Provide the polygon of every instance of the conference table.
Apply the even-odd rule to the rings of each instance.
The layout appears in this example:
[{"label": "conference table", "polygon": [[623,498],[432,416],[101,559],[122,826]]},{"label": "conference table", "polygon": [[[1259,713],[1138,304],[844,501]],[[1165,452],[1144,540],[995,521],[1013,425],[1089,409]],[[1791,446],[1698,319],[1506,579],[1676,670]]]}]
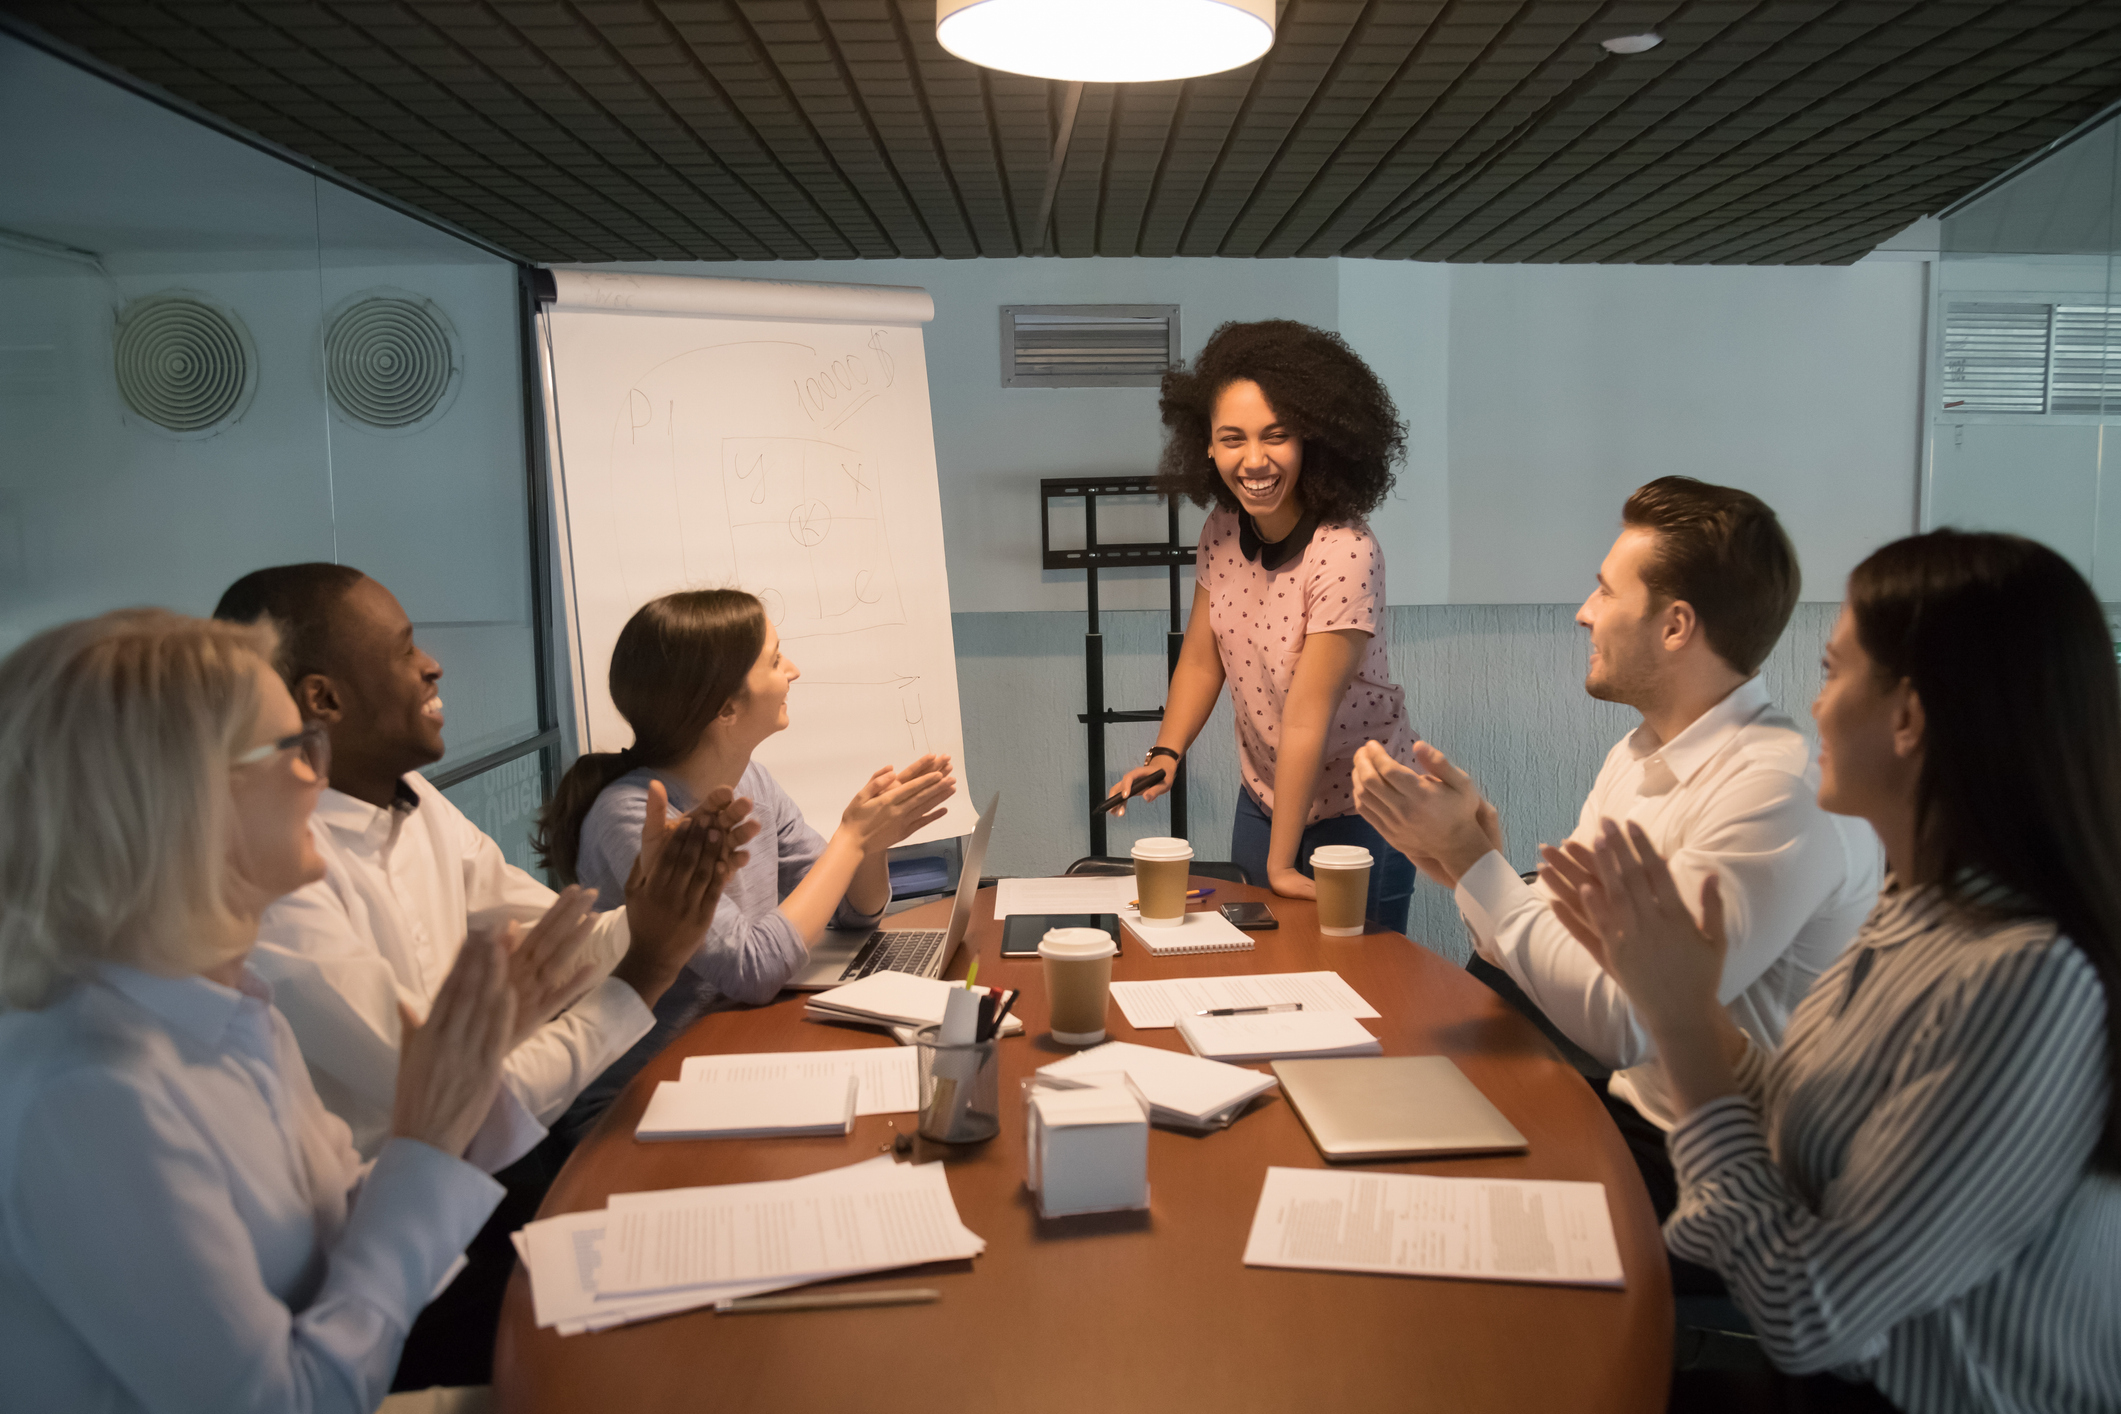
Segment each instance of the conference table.
[{"label": "conference table", "polygon": [[[1524,1155],[1366,1164],[1373,1171],[1596,1181],[1604,1185],[1626,1277],[1623,1290],[1245,1267],[1241,1257],[1268,1166],[1326,1167],[1290,1105],[1272,1090],[1227,1129],[1203,1135],[1151,1130],[1149,1211],[1043,1220],[1023,1183],[1026,1156],[1021,1079],[1072,1051],[1050,1039],[1038,959],[1001,959],[993,888],[981,892],[970,933],[946,974],[960,979],[976,955],[981,983],[1020,988],[1025,1035],[1003,1040],[1001,1132],[983,1145],[898,1144],[915,1115],[859,1116],[845,1137],[638,1143],[631,1133],[657,1083],[677,1078],[685,1055],[891,1046],[887,1034],[804,1020],[801,995],[704,1017],[637,1077],[569,1160],[543,1204],[542,1216],[602,1207],[612,1193],[795,1177],[911,1147],[910,1162],[940,1157],[963,1222],[988,1243],[981,1257],[834,1282],[832,1289],[937,1287],[935,1304],[727,1316],[703,1310],[569,1338],[535,1327],[527,1273],[518,1265],[507,1294],[495,1352],[495,1402],[505,1414],[688,1410],[1129,1411],[1651,1411],[1665,1407],[1673,1321],[1666,1262],[1650,1202],[1621,1139],[1592,1090],[1536,1029],[1481,983],[1431,951],[1374,925],[1360,938],[1321,935],[1313,904],[1222,880],[1196,879],[1218,890],[1211,901],[1266,900],[1281,923],[1250,951],[1156,958],[1123,937],[1116,979],[1334,969],[1382,1015],[1366,1021],[1388,1055],[1447,1054],[1529,1140]],[[1134,1031],[1115,1003],[1108,1024],[1112,1038],[1184,1050],[1175,1030]],[[893,927],[944,927],[947,899],[893,916]]]}]

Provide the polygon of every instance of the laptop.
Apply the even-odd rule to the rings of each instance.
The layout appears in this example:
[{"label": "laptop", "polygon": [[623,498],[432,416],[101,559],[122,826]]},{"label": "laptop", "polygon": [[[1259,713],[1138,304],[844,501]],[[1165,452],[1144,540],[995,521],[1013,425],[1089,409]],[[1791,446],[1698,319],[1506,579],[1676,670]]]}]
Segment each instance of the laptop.
[{"label": "laptop", "polygon": [[964,848],[955,900],[947,929],[937,930],[881,928],[866,932],[828,930],[811,953],[810,963],[783,985],[793,990],[820,990],[840,986],[879,971],[898,971],[929,978],[940,977],[969,930],[985,855],[999,801],[999,793],[995,793]]},{"label": "laptop", "polygon": [[1443,1156],[1525,1151],[1528,1142],[1446,1056],[1278,1059],[1271,1068],[1323,1156],[1330,1161]]}]

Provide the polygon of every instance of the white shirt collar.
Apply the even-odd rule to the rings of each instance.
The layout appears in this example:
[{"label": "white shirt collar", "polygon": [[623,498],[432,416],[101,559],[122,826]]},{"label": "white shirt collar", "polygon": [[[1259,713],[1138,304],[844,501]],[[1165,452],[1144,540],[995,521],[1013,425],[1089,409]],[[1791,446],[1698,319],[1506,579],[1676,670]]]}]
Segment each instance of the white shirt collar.
[{"label": "white shirt collar", "polygon": [[400,779],[396,798],[389,808],[380,808],[328,786],[321,794],[312,816],[333,831],[349,838],[349,842],[366,845],[370,850],[380,850],[407,816],[418,807],[420,798],[406,779]]},{"label": "white shirt collar", "polygon": [[1683,784],[1718,754],[1735,734],[1771,708],[1771,701],[1763,679],[1757,674],[1735,688],[1666,743],[1655,742],[1646,723],[1629,736],[1629,747],[1638,760],[1655,757],[1669,776],[1671,785]]},{"label": "white shirt collar", "polygon": [[113,963],[104,963],[98,970],[101,981],[156,1016],[173,1030],[184,1033],[209,1046],[221,1046],[229,1028],[249,999],[269,1006],[273,995],[270,986],[246,968],[239,974],[239,988],[229,988],[196,974],[172,978]]}]

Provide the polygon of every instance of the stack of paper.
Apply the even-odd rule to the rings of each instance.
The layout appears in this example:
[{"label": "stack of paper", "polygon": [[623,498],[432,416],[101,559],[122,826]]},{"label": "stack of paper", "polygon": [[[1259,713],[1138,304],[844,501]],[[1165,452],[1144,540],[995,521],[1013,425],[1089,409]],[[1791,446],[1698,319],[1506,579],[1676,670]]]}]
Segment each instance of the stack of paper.
[{"label": "stack of paper", "polygon": [[[911,1030],[942,1023],[948,993],[962,983],[923,978],[900,972],[880,971],[850,984],[817,993],[807,999],[805,1013],[811,1019],[890,1028],[902,1042],[909,1039]],[[1022,1033],[1022,1021],[1013,1015],[1006,1019],[999,1034],[1006,1036]],[[908,1034],[898,1035],[902,1027]]]},{"label": "stack of paper", "polygon": [[1196,1055],[1218,1061],[1242,1063],[1289,1057],[1358,1056],[1381,1054],[1381,1043],[1352,1016],[1342,1012],[1317,1012],[1306,1010],[1226,1016],[1178,1016],[1176,1029]]},{"label": "stack of paper", "polygon": [[1343,1012],[1353,1016],[1375,1018],[1380,1015],[1334,971],[1223,976],[1113,982],[1109,991],[1135,1029],[1149,1029],[1175,1026],[1178,1017],[1216,1008],[1257,1006],[1300,1001],[1306,1012]]},{"label": "stack of paper", "polygon": [[1055,878],[1013,878],[998,881],[995,916],[999,919],[1022,914],[1110,914],[1132,904],[1138,890],[1132,873],[1114,876],[1070,876]]},{"label": "stack of paper", "polygon": [[1243,1258],[1246,1265],[1617,1287],[1623,1286],[1623,1271],[1603,1186],[1596,1183],[1465,1178],[1270,1167]]},{"label": "stack of paper", "polygon": [[1197,1132],[1225,1127],[1257,1096],[1276,1086],[1274,1076],[1177,1052],[1115,1041],[1091,1048],[1042,1068],[1038,1073],[1050,1082],[1075,1083],[1076,1077],[1124,1072],[1151,1105],[1153,1123]]},{"label": "stack of paper", "polygon": [[679,1080],[659,1084],[636,1127],[637,1140],[663,1140],[847,1134],[855,1117],[859,1083],[852,1073],[717,1084]]},{"label": "stack of paper", "polygon": [[941,1164],[902,1166],[885,1156],[801,1179],[613,1195],[607,1209],[535,1221],[512,1236],[531,1280],[536,1323],[572,1335],[808,1283],[923,1263],[973,1258],[985,1243],[961,1223]]},{"label": "stack of paper", "polygon": [[875,1046],[858,1050],[695,1055],[684,1059],[680,1079],[687,1084],[745,1084],[853,1075],[859,1086],[855,1114],[859,1116],[911,1112],[917,1109],[918,1068],[915,1051]]},{"label": "stack of paper", "polygon": [[1128,907],[1120,909],[1117,915],[1127,934],[1153,954],[1158,956],[1254,950],[1254,941],[1251,935],[1239,929],[1214,908],[1183,913],[1179,926],[1149,927],[1142,924],[1138,908]]}]

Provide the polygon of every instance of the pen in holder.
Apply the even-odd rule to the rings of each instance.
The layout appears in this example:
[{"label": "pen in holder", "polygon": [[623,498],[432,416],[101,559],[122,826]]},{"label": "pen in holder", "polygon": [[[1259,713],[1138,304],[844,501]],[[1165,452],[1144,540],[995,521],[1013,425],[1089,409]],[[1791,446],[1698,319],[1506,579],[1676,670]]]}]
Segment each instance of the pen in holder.
[{"label": "pen in holder", "polygon": [[914,1041],[919,1053],[919,1133],[925,1138],[944,1143],[972,1143],[993,1137],[999,1130],[999,1082],[998,1043],[994,1040],[954,1045],[941,1043],[939,1026],[931,1025],[918,1030]]}]

